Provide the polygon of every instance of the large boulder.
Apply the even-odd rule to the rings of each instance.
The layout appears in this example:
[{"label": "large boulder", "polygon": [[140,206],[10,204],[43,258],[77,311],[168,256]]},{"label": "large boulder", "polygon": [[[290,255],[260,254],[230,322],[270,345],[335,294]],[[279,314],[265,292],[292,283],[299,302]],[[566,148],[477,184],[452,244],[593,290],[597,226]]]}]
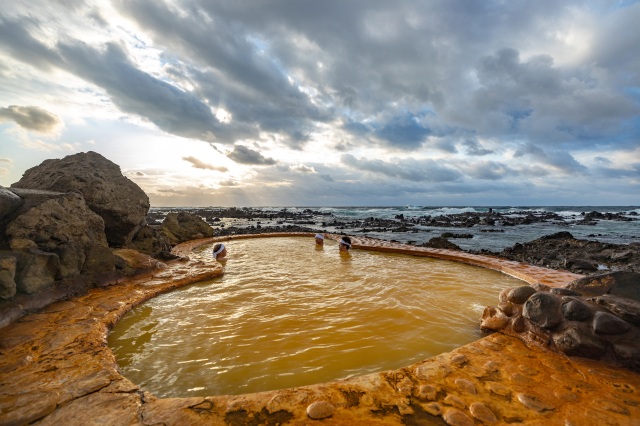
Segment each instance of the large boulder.
[{"label": "large boulder", "polygon": [[61,159],[52,159],[46,160],[39,165],[27,170],[19,181],[11,185],[11,189],[16,188],[36,189],[63,192],[79,191],[84,197],[89,208],[99,215],[103,219],[108,242],[113,246],[123,246],[130,242],[138,231],[146,224],[145,218],[150,206],[148,197],[141,188],[122,174],[119,166],[95,152],[87,152],[68,156]]},{"label": "large boulder", "polygon": [[173,245],[190,240],[200,238],[211,237],[215,234],[213,228],[209,225],[200,217],[188,212],[181,211],[177,213],[169,213],[165,218],[162,225],[162,229]]},{"label": "large boulder", "polygon": [[47,200],[23,213],[7,225],[6,233],[11,249],[19,254],[16,281],[18,290],[30,294],[36,292],[56,280],[82,275],[94,275],[114,270],[114,260],[104,233],[104,223],[101,217],[88,208],[81,194],[77,192],[70,192]]}]

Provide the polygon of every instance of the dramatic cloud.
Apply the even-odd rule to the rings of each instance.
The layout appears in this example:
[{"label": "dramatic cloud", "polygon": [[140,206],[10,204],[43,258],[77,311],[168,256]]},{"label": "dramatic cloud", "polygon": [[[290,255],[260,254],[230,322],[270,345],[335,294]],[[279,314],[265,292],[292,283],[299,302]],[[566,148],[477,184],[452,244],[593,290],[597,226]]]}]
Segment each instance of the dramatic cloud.
[{"label": "dramatic cloud", "polygon": [[194,168],[207,170],[211,170],[223,172],[227,172],[229,168],[220,166],[214,166],[202,161],[202,160],[192,157],[183,157],[182,159],[192,164]]},{"label": "dramatic cloud", "polygon": [[45,110],[35,106],[19,106],[13,105],[6,108],[0,108],[0,121],[13,121],[20,126],[28,130],[31,130],[43,133],[47,133],[55,131],[61,123],[57,116]]},{"label": "dramatic cloud", "polygon": [[[229,2],[196,0],[126,0],[59,2],[35,0],[0,9],[0,155],[15,162],[3,172],[2,184],[10,184],[24,170],[45,159],[46,152],[98,151],[127,170],[145,171],[143,175],[131,175],[157,202],[187,204],[381,204],[466,203],[476,199],[486,204],[541,203],[554,201],[599,204],[605,199],[632,205],[627,194],[640,193],[640,183],[636,177],[640,122],[640,56],[633,54],[639,44],[640,2],[588,0],[520,2],[462,0],[434,2],[359,0]],[[35,140],[30,131],[42,133]]]},{"label": "dramatic cloud", "polygon": [[253,150],[242,145],[236,145],[233,151],[226,155],[234,161],[241,164],[256,165],[270,165],[277,164],[275,160],[271,158],[266,158],[261,154],[257,151]]}]

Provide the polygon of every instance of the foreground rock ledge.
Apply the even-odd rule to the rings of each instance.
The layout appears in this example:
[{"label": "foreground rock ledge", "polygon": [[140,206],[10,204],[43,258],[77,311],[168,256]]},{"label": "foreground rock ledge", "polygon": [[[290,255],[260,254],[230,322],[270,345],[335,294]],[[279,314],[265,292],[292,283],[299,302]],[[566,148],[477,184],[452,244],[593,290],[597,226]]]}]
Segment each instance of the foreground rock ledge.
[{"label": "foreground rock ledge", "polygon": [[[52,305],[0,330],[0,425],[17,425],[35,423],[41,425],[187,425],[306,424],[347,425],[433,424],[468,425],[491,424],[636,425],[640,418],[640,374],[585,359],[570,358],[535,347],[528,347],[516,337],[494,334],[452,351],[403,368],[329,383],[247,395],[157,399],[120,375],[114,357],[106,343],[108,330],[133,306],[158,294],[187,284],[220,275],[222,270],[208,259],[208,253],[190,252],[199,245],[211,243],[214,238],[186,243],[175,249],[182,254],[189,253],[190,260],[170,264],[167,269],[105,289],[95,289],[84,296]],[[354,240],[354,247],[443,258],[501,270],[533,284],[562,286],[575,279],[576,275],[488,257],[444,250],[420,248],[364,238]]]}]

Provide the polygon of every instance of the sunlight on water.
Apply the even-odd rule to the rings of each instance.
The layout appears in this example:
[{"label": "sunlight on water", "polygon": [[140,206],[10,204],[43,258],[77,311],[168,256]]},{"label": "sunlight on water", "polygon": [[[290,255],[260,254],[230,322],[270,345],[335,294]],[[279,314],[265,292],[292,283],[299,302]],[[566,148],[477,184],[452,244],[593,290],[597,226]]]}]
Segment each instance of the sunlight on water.
[{"label": "sunlight on water", "polygon": [[[249,393],[324,382],[351,376],[398,368],[453,349],[481,337],[479,321],[484,306],[497,304],[500,289],[522,285],[522,281],[491,270],[429,258],[380,253],[354,249],[349,257],[340,256],[336,242],[326,240],[324,249],[317,249],[312,238],[278,237],[236,240],[226,243],[229,253],[224,276],[213,281],[192,285],[155,298],[135,308],[120,321],[109,336],[109,343],[125,376],[158,397],[175,397]],[[212,262],[209,247],[193,256]]]}]

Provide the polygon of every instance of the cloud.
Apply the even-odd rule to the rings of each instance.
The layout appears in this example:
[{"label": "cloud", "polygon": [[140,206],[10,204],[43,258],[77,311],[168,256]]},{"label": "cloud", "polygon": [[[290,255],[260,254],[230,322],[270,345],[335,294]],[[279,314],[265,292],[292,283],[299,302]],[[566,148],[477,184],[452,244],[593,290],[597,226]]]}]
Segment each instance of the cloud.
[{"label": "cloud", "polygon": [[271,158],[266,158],[261,154],[257,151],[253,150],[242,145],[236,145],[233,150],[227,154],[227,157],[238,163],[242,164],[253,165],[272,165],[277,163],[277,161]]},{"label": "cloud", "polygon": [[315,169],[313,167],[304,165],[305,164],[295,164],[289,166],[289,170],[294,172],[305,173],[316,173]]},{"label": "cloud", "polygon": [[0,121],[13,121],[24,129],[36,131],[42,133],[54,133],[62,123],[56,115],[36,106],[21,106],[14,105],[4,108],[0,108]]},{"label": "cloud", "polygon": [[454,169],[432,160],[398,160],[392,161],[372,160],[361,158],[357,158],[349,154],[342,154],[341,161],[346,165],[353,169],[370,173],[375,175],[398,178],[405,180],[416,182],[441,182],[456,181],[462,177],[461,173]]},{"label": "cloud", "polygon": [[191,156],[183,157],[182,159],[192,164],[194,168],[208,170],[218,171],[223,172],[227,172],[228,168],[221,166],[214,166],[204,162],[201,160]]}]

